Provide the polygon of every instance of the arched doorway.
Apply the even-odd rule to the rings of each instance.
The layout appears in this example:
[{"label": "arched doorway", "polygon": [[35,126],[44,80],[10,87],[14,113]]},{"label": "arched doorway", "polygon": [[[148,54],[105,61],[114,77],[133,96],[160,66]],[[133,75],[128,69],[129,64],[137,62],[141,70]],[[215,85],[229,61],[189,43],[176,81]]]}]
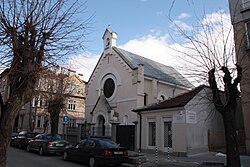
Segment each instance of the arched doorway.
[{"label": "arched doorway", "polygon": [[97,136],[105,136],[105,118],[101,115],[100,114],[97,118],[97,123],[96,132]]}]

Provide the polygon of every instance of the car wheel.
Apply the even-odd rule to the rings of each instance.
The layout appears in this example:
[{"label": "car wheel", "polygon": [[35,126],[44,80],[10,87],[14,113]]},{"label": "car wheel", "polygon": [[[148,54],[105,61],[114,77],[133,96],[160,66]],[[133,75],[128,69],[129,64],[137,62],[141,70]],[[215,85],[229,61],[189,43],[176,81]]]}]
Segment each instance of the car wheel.
[{"label": "car wheel", "polygon": [[44,151],[43,147],[40,147],[39,152],[40,157],[41,156],[44,155]]},{"label": "car wheel", "polygon": [[68,159],[69,161],[68,152],[64,151],[63,154],[63,160],[67,161]]},{"label": "car wheel", "polygon": [[26,149],[29,153],[31,150],[30,149],[30,145],[29,146],[28,144]]},{"label": "car wheel", "polygon": [[88,163],[89,161],[88,166],[91,167],[97,167],[95,157],[92,156],[90,157]]}]

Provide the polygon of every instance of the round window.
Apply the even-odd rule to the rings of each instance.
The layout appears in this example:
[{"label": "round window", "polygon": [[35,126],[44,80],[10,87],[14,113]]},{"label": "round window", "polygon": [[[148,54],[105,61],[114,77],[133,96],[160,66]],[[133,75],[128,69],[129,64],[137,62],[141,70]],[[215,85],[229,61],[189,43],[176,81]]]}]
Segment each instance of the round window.
[{"label": "round window", "polygon": [[104,94],[106,98],[110,98],[113,94],[115,90],[115,83],[113,79],[109,78],[105,81],[104,86]]}]

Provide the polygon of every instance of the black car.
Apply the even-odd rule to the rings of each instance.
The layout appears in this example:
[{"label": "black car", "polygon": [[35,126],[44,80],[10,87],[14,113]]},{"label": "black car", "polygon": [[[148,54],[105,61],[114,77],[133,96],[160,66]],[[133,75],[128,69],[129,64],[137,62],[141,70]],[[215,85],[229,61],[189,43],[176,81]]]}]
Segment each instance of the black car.
[{"label": "black car", "polygon": [[10,147],[12,144],[13,139],[15,139],[18,135],[20,133],[16,132],[12,132],[10,138],[11,136]]},{"label": "black car", "polygon": [[36,137],[28,142],[27,151],[35,151],[39,152],[39,155],[42,155],[50,153],[57,154],[62,154],[64,150],[65,147],[69,145],[69,142],[65,140],[62,140],[61,136],[60,135],[44,134],[38,134]]},{"label": "black car", "polygon": [[20,132],[17,136],[16,136],[11,139],[11,146],[20,148],[21,150],[23,147],[25,150],[28,144],[29,139],[30,140],[38,134],[38,133],[29,132],[25,131]]},{"label": "black car", "polygon": [[121,164],[126,162],[128,157],[128,152],[126,148],[121,147],[116,143],[111,140],[107,139],[99,138],[88,138],[81,140],[78,144],[71,146],[67,146],[64,151],[63,154],[63,160],[71,160],[85,163],[86,164],[90,167],[95,167],[99,165],[108,165],[112,164],[114,166],[120,166]]}]

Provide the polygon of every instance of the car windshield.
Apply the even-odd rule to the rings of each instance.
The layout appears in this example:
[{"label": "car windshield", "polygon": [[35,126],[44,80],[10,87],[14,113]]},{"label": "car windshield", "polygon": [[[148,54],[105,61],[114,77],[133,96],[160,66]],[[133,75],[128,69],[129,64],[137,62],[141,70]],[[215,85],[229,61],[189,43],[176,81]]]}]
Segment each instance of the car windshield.
[{"label": "car windshield", "polygon": [[53,135],[49,134],[45,136],[47,137],[46,138],[49,140],[54,141],[61,140],[61,136],[59,135]]},{"label": "car windshield", "polygon": [[99,140],[99,143],[102,148],[117,148],[120,146],[114,142],[110,140]]},{"label": "car windshield", "polygon": [[12,132],[12,137],[18,136],[18,133],[14,132]]},{"label": "car windshield", "polygon": [[28,133],[25,135],[29,138],[35,137],[37,134],[35,133]]},{"label": "car windshield", "polygon": [[18,135],[24,135],[28,133],[26,131],[22,131],[18,133],[20,134]]}]

